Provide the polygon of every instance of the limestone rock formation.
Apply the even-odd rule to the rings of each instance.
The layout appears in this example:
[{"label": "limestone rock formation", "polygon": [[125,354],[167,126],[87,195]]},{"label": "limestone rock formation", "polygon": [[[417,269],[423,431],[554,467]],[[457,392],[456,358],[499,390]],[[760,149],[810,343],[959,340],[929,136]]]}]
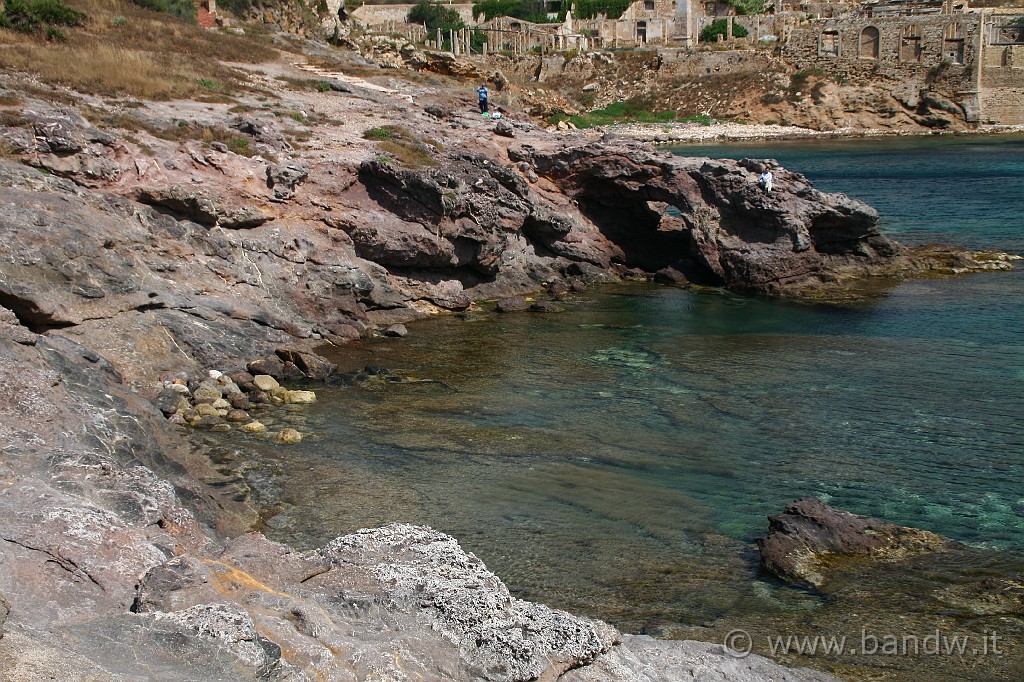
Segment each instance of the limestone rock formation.
[{"label": "limestone rock formation", "polygon": [[[692,281],[763,293],[777,293],[811,279],[834,276],[835,271],[884,263],[900,253],[901,248],[877,230],[877,213],[868,205],[840,194],[826,194],[814,189],[804,176],[781,169],[776,162],[738,161],[685,158],[650,151],[643,146],[618,143],[575,145],[544,152],[526,147],[510,150],[513,160],[527,162],[579,203],[581,212],[622,249],[624,263],[653,272],[672,267]],[[763,163],[772,163],[776,189],[768,195],[755,184]]]},{"label": "limestone rock formation", "polygon": [[645,636],[625,635],[622,639],[622,643],[592,665],[571,671],[559,678],[559,682],[673,682],[677,680],[727,680],[731,682],[751,682],[767,680],[782,682],[838,682],[837,678],[820,672],[803,669],[780,670],[774,662],[757,655],[738,657],[728,654],[721,645],[690,641],[664,641]]},{"label": "limestone rock formation", "polygon": [[835,570],[843,559],[868,559],[879,561],[902,559],[948,547],[953,542],[928,531],[900,526],[888,522],[835,509],[819,499],[811,498],[796,501],[786,506],[782,514],[769,517],[769,533],[757,541],[763,567],[784,580],[807,587],[820,588],[828,582],[831,571]]}]

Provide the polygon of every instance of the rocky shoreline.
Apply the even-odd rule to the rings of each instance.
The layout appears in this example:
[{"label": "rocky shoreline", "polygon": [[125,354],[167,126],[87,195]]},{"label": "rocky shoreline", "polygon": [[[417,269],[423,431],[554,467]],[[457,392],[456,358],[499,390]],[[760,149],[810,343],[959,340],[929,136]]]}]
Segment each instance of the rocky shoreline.
[{"label": "rocky shoreline", "polygon": [[[179,422],[226,429],[252,403],[310,399],[273,384],[331,375],[312,349],[348,341],[424,315],[464,309],[484,300],[621,278],[715,285],[755,293],[830,300],[862,295],[861,286],[907,278],[1013,267],[1007,257],[952,248],[906,249],[879,233],[874,209],[845,196],[819,192],[800,174],[776,168],[776,192],[767,196],[755,183],[765,160],[723,161],[678,158],[640,144],[550,135],[524,118],[481,119],[442,86],[409,86],[409,101],[394,102],[355,78],[330,89],[284,88],[272,78],[304,76],[285,59],[252,71],[253,83],[276,86],[279,100],[265,108],[255,95],[243,104],[147,101],[128,108],[86,97],[60,105],[23,93],[0,129],[10,153],[0,161],[0,583],[0,666],[6,679],[227,679],[636,680],[715,676],[738,680],[828,680],[826,673],[786,669],[761,657],[733,658],[719,645],[624,636],[608,625],[512,598],[501,581],[449,537],[425,528],[398,525],[356,533],[303,553],[248,532],[257,519],[244,491],[213,469]],[[20,82],[8,74],[2,84],[10,102]],[[281,130],[309,133],[302,150]]]},{"label": "rocky shoreline", "polygon": [[703,144],[719,142],[786,140],[845,139],[895,137],[991,135],[1015,135],[1024,134],[1024,126],[1018,125],[980,126],[974,129],[945,131],[941,130],[896,130],[884,128],[843,128],[819,130],[794,126],[719,122],[706,125],[700,123],[626,124],[603,127],[604,133],[661,145],[684,144]]}]

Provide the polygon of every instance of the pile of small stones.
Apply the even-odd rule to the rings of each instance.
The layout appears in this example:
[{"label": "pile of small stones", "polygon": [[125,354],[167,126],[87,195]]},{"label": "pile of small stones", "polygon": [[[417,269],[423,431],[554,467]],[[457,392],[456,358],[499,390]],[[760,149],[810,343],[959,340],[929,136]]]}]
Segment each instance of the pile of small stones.
[{"label": "pile of small stones", "polygon": [[[208,428],[212,431],[232,431],[234,425],[243,432],[262,433],[267,431],[267,426],[250,415],[250,411],[271,405],[294,404],[308,404],[316,401],[316,392],[305,390],[290,390],[282,387],[274,377],[264,374],[254,375],[247,371],[240,371],[229,374],[213,369],[204,377],[190,377],[181,373],[163,377],[161,391],[154,401],[171,423]],[[284,444],[298,443],[303,437],[296,429],[287,428],[275,433],[275,441]]]}]

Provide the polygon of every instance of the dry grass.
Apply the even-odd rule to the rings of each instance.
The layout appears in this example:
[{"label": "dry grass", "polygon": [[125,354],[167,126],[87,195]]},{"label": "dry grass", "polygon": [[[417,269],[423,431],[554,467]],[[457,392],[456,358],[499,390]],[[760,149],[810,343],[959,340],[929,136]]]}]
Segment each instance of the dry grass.
[{"label": "dry grass", "polygon": [[364,139],[377,141],[379,150],[396,160],[403,166],[407,168],[419,168],[436,166],[437,162],[432,151],[425,140],[403,126],[390,125],[368,129],[363,135]]},{"label": "dry grass", "polygon": [[4,109],[6,110],[0,110],[0,126],[9,127],[20,127],[27,126],[32,122],[18,111],[13,111]]},{"label": "dry grass", "polygon": [[126,133],[125,137],[142,146],[133,133],[144,132],[155,138],[173,142],[198,141],[208,145],[214,142],[223,143],[236,154],[252,157],[257,153],[250,147],[252,140],[239,132],[216,126],[198,126],[181,120],[178,124],[159,125],[127,113],[105,111],[90,107],[85,107],[82,112],[85,117],[93,123],[109,129],[118,129]]},{"label": "dry grass", "polygon": [[[220,61],[257,63],[274,58],[277,53],[264,39],[212,31],[117,0],[69,0],[68,5],[88,13],[86,27],[67,30],[68,42],[58,45],[44,40],[43,36],[26,35],[0,30],[0,46],[17,46],[0,50],[0,68],[15,69],[33,74],[43,82],[52,85],[64,85],[82,92],[107,96],[130,96],[156,100],[195,96],[218,97],[222,101],[234,91],[245,88],[245,78],[238,72],[223,66]],[[202,85],[204,81],[222,83],[222,91],[214,94]]]}]

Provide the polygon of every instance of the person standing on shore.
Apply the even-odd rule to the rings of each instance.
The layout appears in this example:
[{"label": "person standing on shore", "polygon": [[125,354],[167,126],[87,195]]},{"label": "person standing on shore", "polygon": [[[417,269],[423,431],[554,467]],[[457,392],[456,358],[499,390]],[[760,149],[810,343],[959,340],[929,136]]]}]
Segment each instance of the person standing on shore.
[{"label": "person standing on shore", "polygon": [[766,165],[760,176],[758,183],[769,195],[772,191],[773,185],[773,176],[770,166]]},{"label": "person standing on shore", "polygon": [[479,104],[481,115],[488,115],[489,111],[488,106],[488,101],[489,91],[486,85],[486,82],[482,82],[477,91],[479,98]]}]

